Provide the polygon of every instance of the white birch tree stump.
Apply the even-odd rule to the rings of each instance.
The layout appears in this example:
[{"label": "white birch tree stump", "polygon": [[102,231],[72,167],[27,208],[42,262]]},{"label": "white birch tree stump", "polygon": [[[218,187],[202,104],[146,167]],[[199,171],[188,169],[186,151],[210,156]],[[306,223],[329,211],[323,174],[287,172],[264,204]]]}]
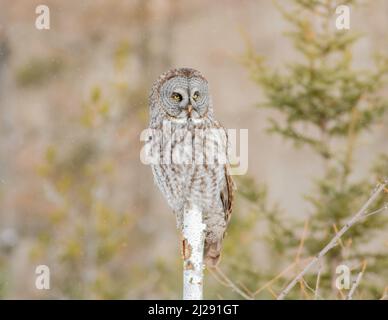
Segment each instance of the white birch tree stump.
[{"label": "white birch tree stump", "polygon": [[183,260],[183,300],[203,300],[203,271],[204,267],[203,263],[204,241],[204,232],[206,228],[206,224],[203,224],[202,213],[196,206],[193,206],[185,208],[183,216],[183,242],[182,246]]}]

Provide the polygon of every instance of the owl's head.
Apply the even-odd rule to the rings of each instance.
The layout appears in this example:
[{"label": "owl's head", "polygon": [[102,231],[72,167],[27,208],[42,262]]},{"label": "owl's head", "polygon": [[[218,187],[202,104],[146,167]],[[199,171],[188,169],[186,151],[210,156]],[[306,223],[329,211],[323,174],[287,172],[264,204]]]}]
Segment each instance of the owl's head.
[{"label": "owl's head", "polygon": [[183,120],[207,118],[212,112],[207,80],[202,76],[200,72],[189,68],[180,68],[171,70],[161,75],[155,83],[151,93],[150,100],[151,116],[154,117],[159,115],[168,116],[169,118]]}]

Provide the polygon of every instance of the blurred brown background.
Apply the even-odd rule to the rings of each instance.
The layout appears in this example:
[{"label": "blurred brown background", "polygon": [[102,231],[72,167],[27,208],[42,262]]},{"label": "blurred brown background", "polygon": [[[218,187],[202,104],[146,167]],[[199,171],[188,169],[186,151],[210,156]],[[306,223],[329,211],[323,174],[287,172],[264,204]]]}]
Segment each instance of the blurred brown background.
[{"label": "blurred brown background", "polygon": [[[51,30],[36,30],[35,25],[35,8],[42,2],[33,0],[16,1],[0,0],[0,298],[180,298],[180,275],[179,244],[173,216],[153,182],[150,168],[140,163],[139,154],[142,145],[138,135],[148,122],[147,95],[153,81],[164,71],[172,67],[186,66],[200,70],[209,81],[217,117],[227,128],[249,128],[249,175],[269,186],[270,198],[280,202],[291,216],[304,216],[308,207],[301,195],[311,187],[313,177],[322,170],[320,162],[309,149],[295,150],[289,143],[265,133],[268,111],[253,108],[262,98],[260,91],[251,81],[239,59],[245,50],[245,41],[248,36],[255,48],[275,66],[297,57],[284,35],[286,24],[272,2],[263,0],[223,1],[188,0],[112,1],[93,0],[71,1],[44,1],[50,9]],[[378,0],[367,2],[352,13],[351,27],[366,34],[356,45],[355,58],[359,66],[369,66],[371,54],[376,50],[388,50],[388,1]],[[375,151],[387,151],[388,127],[382,125],[371,134],[363,136],[357,156],[357,171],[361,173]],[[35,288],[35,267],[40,264],[49,265],[51,272],[51,290],[41,292]]]}]

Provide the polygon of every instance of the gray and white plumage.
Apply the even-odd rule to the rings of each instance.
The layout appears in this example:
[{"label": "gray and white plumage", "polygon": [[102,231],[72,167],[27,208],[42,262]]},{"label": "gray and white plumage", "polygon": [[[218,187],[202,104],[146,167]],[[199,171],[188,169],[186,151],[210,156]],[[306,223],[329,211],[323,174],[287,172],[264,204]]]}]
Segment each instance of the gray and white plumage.
[{"label": "gray and white plumage", "polygon": [[[166,199],[176,216],[178,229],[182,228],[182,219],[184,207],[188,205],[195,205],[201,209],[203,214],[203,221],[206,225],[204,258],[208,266],[213,266],[218,263],[222,246],[222,241],[231,216],[234,184],[228,170],[228,165],[217,161],[209,162],[206,158],[204,163],[186,163],[162,162],[151,165],[155,182]],[[177,147],[182,140],[195,136],[198,130],[216,129],[215,132],[224,132],[227,140],[226,131],[214,118],[212,104],[207,81],[200,72],[189,68],[181,68],[168,71],[160,76],[154,84],[151,91],[149,103],[150,109],[150,129],[159,130],[168,122],[173,136],[168,154],[164,153],[166,146],[163,142],[157,142],[161,153],[161,158],[182,152]],[[223,152],[227,153],[227,148],[219,149]]]}]

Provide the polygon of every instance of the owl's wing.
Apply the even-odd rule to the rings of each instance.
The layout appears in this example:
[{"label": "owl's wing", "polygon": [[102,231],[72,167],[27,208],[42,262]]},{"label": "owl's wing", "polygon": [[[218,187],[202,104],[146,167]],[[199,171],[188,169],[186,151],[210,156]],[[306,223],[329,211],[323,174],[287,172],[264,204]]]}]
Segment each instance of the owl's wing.
[{"label": "owl's wing", "polygon": [[[223,205],[225,216],[225,220],[228,225],[229,222],[231,217],[233,201],[233,194],[235,189],[235,184],[229,172],[228,165],[229,164],[225,164],[223,169],[224,171],[225,183],[220,193],[221,200]],[[229,139],[227,130],[217,121],[215,121],[215,127],[223,129],[225,134],[226,140],[226,146],[225,150],[227,158],[228,158],[229,143]]]},{"label": "owl's wing", "polygon": [[230,174],[229,173],[228,168],[225,164],[224,168],[225,176],[225,184],[223,189],[222,189],[220,194],[221,200],[223,204],[225,215],[225,220],[228,225],[229,222],[231,217],[233,202],[233,195],[235,187],[235,185]]}]

